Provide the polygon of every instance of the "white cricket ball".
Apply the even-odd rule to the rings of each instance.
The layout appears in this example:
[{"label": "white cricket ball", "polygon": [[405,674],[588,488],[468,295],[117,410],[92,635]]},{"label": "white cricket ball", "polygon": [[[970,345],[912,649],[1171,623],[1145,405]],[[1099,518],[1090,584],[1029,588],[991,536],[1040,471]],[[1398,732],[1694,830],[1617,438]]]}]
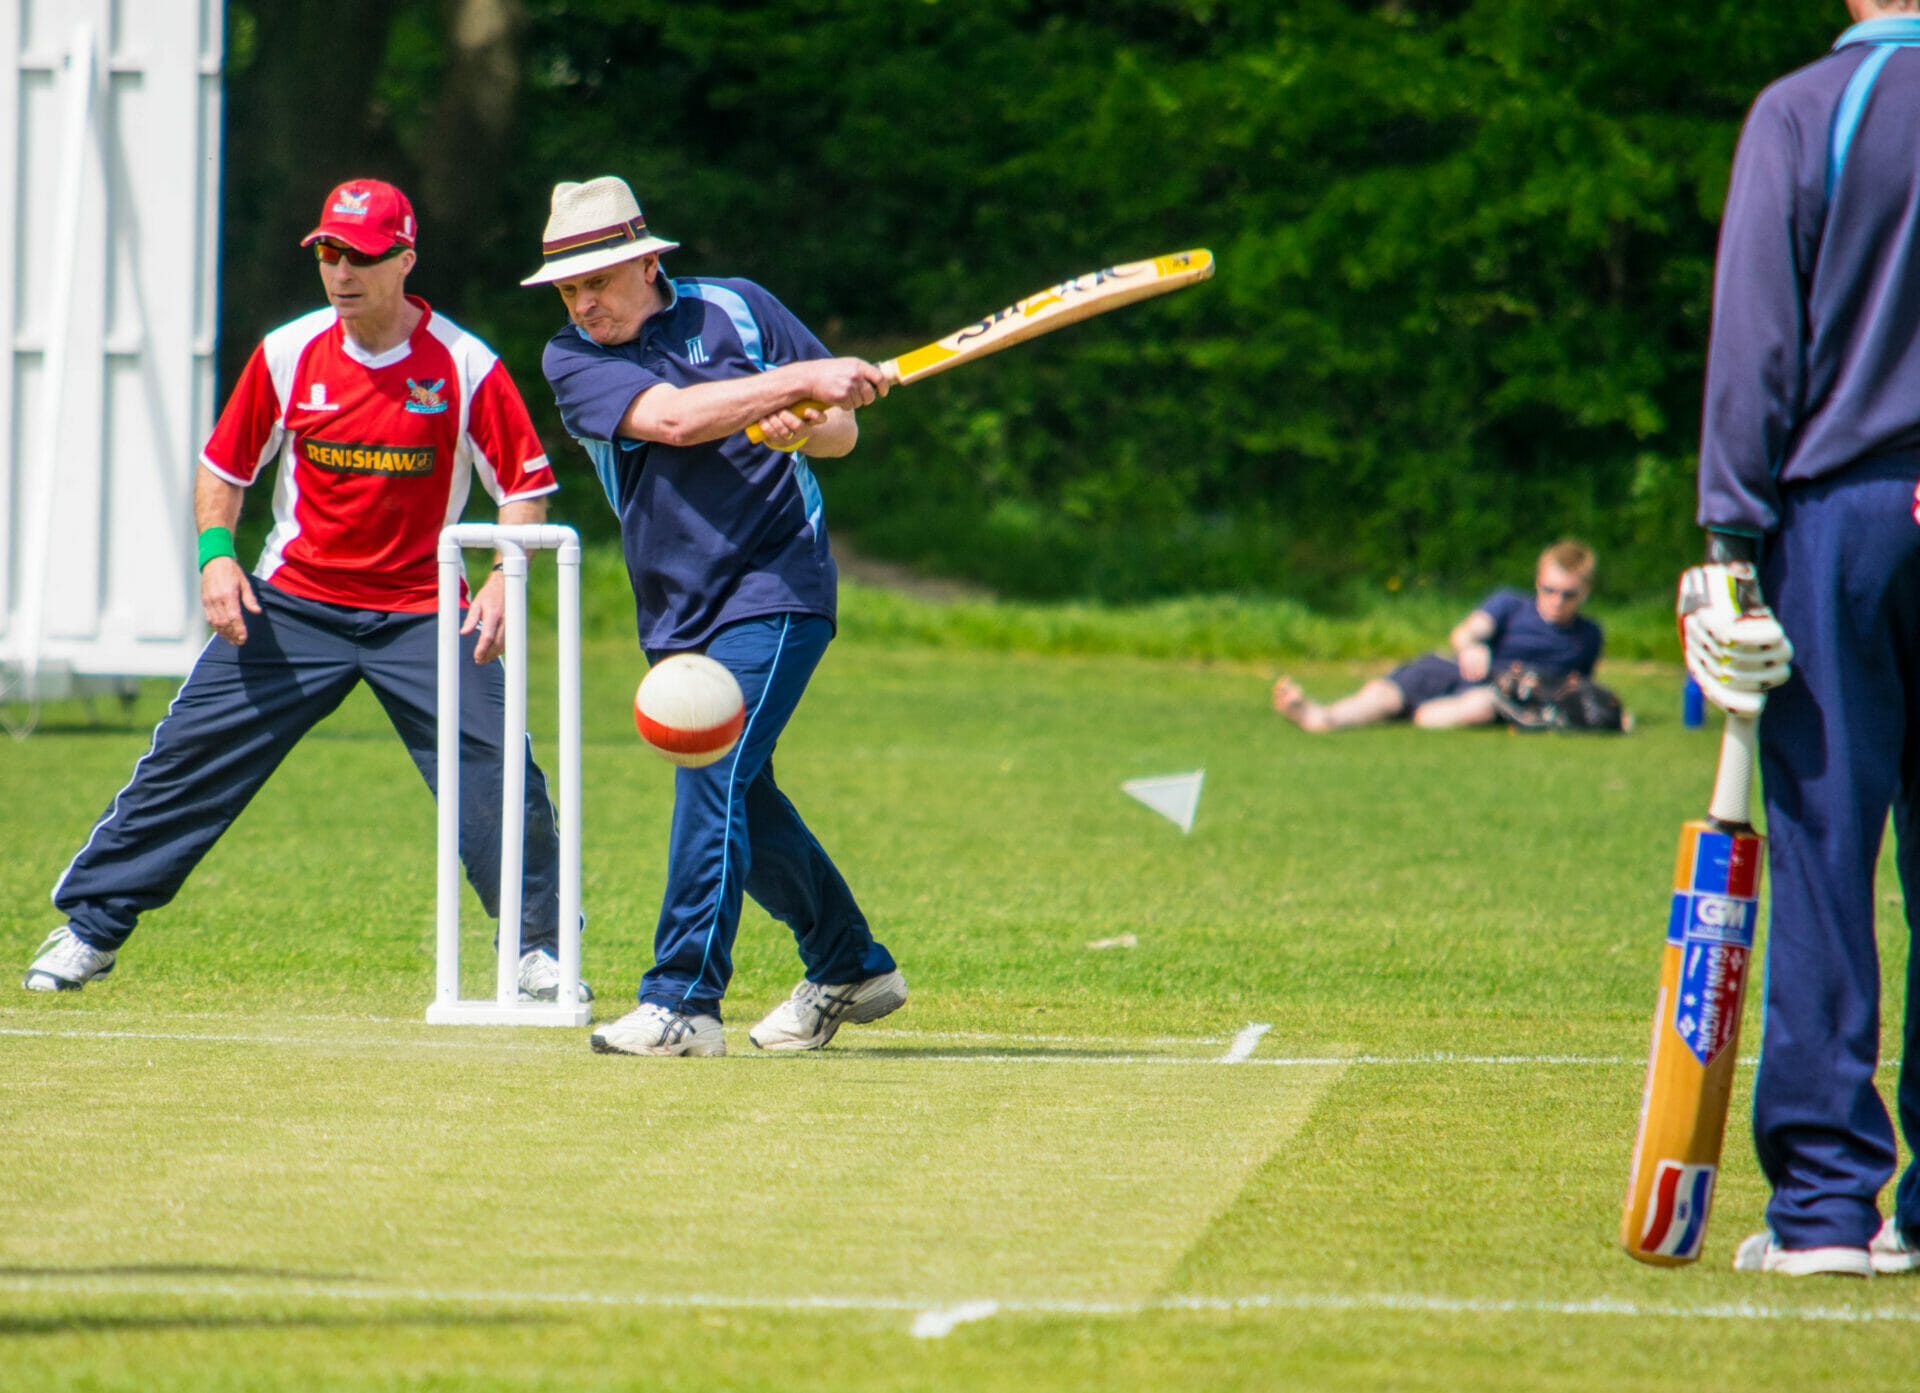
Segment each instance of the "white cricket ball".
[{"label": "white cricket ball", "polygon": [[635,695],[634,710],[636,726],[642,738],[664,758],[684,767],[698,767],[714,763],[731,751],[741,735],[745,717],[743,696],[737,681],[724,665],[704,655],[684,652],[664,658],[647,672]]}]

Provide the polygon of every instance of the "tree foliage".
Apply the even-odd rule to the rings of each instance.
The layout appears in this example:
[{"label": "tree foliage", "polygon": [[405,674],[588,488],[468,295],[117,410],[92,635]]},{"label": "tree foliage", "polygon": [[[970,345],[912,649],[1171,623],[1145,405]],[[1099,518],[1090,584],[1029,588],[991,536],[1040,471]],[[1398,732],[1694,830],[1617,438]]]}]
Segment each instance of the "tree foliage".
[{"label": "tree foliage", "polygon": [[[1133,598],[1178,591],[1247,589],[1325,597],[1357,581],[1474,583],[1524,566],[1542,542],[1569,531],[1596,541],[1618,588],[1660,583],[1691,553],[1691,481],[1715,228],[1740,117],[1764,82],[1819,55],[1846,17],[1727,3],[1582,5],[1563,0],[898,0],[390,0],[359,19],[386,38],[378,67],[341,80],[326,130],[289,143],[283,71],[315,61],[323,23],[356,0],[230,0],[256,41],[230,92],[228,344],[256,336],[267,292],[234,303],[233,252],[265,266],[332,179],[365,168],[416,189],[426,235],[418,284],[504,350],[561,458],[570,455],[537,377],[538,346],[560,321],[554,298],[514,284],[533,266],[552,182],[615,172],[632,182],[656,231],[682,242],[672,273],[750,276],[775,291],[837,350],[888,357],[1076,271],[1195,245],[1216,251],[1216,280],[906,390],[864,416],[860,451],[821,468],[833,522],[872,549],[1025,594]],[[578,469],[574,515],[600,506]]]}]

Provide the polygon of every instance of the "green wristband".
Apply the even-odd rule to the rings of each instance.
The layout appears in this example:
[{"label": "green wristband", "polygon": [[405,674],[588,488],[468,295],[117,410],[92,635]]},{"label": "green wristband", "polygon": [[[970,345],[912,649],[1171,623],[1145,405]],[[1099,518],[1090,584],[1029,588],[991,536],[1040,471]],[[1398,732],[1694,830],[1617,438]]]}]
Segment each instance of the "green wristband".
[{"label": "green wristband", "polygon": [[231,529],[217,526],[200,531],[198,538],[198,556],[199,568],[203,570],[211,560],[222,557],[238,559],[234,548]]}]

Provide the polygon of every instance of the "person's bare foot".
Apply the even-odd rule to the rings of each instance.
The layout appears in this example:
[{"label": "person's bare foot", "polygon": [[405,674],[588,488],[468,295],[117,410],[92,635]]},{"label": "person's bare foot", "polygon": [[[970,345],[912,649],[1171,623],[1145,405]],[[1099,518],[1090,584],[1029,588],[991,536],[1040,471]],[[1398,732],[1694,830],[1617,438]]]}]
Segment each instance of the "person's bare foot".
[{"label": "person's bare foot", "polygon": [[1308,698],[1304,692],[1290,677],[1282,676],[1273,687],[1272,700],[1276,710],[1304,730],[1315,733],[1323,733],[1331,729],[1324,707]]}]

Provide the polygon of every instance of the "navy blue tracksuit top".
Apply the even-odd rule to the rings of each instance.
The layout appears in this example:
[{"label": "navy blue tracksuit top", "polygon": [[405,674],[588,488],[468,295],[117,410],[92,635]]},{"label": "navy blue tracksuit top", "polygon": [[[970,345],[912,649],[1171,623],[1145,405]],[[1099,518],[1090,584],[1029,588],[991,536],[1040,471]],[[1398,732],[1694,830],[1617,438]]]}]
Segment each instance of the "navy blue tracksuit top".
[{"label": "navy blue tracksuit top", "polygon": [[1845,32],[1828,55],[1768,86],[1754,103],[1740,137],[1721,229],[1702,425],[1699,522],[1705,527],[1757,536],[1773,531],[1780,520],[1780,485],[1815,480],[1863,459],[1920,445],[1920,271],[1910,264],[1920,251],[1920,172],[1911,161],[1911,132],[1920,126],[1920,16],[1898,15],[1857,24]]}]

